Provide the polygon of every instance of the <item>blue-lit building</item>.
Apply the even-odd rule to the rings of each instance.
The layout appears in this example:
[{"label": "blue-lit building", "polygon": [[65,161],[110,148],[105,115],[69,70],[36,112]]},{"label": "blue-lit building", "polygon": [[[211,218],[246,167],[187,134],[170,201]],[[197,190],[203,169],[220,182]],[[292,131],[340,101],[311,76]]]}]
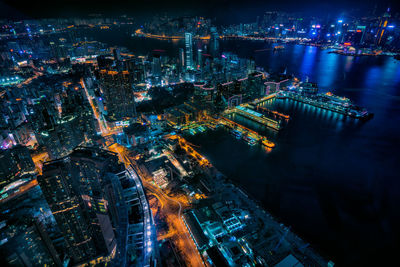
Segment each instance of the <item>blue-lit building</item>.
[{"label": "blue-lit building", "polygon": [[193,48],[192,33],[187,33],[189,32],[185,33],[185,65],[186,69],[192,69],[193,67]]}]

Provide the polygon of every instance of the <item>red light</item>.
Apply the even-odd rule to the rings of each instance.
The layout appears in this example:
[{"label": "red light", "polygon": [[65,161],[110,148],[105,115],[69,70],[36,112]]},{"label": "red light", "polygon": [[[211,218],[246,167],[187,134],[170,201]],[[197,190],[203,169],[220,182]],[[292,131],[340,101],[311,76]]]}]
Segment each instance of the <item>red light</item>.
[{"label": "red light", "polygon": [[357,33],[358,31],[358,33],[363,31],[359,30],[356,30]]},{"label": "red light", "polygon": [[345,44],[344,42],[344,46],[350,46],[352,44],[350,42],[346,42]]}]

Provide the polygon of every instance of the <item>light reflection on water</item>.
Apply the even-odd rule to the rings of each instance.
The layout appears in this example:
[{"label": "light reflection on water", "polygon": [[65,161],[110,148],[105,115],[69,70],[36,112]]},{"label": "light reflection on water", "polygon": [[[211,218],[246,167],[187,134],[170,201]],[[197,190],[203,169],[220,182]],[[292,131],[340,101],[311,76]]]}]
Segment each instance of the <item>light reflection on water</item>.
[{"label": "light reflection on water", "polygon": [[[269,104],[291,116],[288,127],[278,133],[268,129],[259,128],[276,143],[277,147],[267,154],[258,146],[251,147],[242,140],[236,139],[224,131],[208,132],[191,137],[191,142],[201,146],[200,150],[218,169],[245,187],[248,192],[288,225],[318,249],[340,264],[350,266],[384,266],[382,260],[395,260],[399,249],[400,223],[400,186],[398,157],[400,129],[400,62],[388,57],[346,57],[313,47],[286,44],[286,49],[274,53],[270,51],[255,53],[257,49],[268,48],[271,44],[241,41],[220,41],[220,47],[225,51],[232,51],[243,57],[255,58],[256,64],[271,72],[281,72],[287,68],[287,73],[319,83],[322,92],[331,91],[338,95],[347,97],[375,114],[374,118],[366,123],[296,102],[278,100]],[[172,43],[154,40],[133,39],[127,43],[126,39],[101,35],[102,41],[126,46],[136,54],[150,53],[152,49],[165,49],[167,54],[177,56],[179,47],[184,47],[182,42]]]}]

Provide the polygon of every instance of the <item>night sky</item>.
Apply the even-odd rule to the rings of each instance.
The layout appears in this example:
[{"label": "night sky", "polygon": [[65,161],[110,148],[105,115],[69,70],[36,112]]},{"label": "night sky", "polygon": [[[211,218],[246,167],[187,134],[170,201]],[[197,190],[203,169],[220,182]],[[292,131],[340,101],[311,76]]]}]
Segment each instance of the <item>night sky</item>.
[{"label": "night sky", "polygon": [[341,14],[354,15],[358,15],[371,13],[376,3],[378,14],[384,11],[389,5],[395,13],[400,10],[400,1],[390,0],[379,1],[375,0],[305,0],[301,1],[297,0],[281,0],[277,1],[263,0],[204,0],[200,1],[184,0],[145,0],[139,1],[133,0],[129,1],[115,0],[106,1],[102,0],[6,0],[0,0],[0,17],[5,18],[30,18],[53,17],[63,17],[86,16],[93,13],[101,13],[106,15],[115,16],[123,14],[144,17],[155,14],[161,14],[165,12],[172,15],[203,15],[211,18],[215,18],[221,22],[230,23],[254,21],[255,17],[269,10],[285,11],[294,12],[298,11],[308,15],[323,15],[336,16]]}]

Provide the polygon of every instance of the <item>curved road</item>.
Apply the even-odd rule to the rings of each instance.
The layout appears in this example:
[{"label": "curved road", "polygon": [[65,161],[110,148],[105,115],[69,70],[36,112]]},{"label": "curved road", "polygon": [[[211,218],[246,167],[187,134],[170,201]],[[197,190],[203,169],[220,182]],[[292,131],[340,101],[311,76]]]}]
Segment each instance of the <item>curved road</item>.
[{"label": "curved road", "polygon": [[112,149],[118,153],[125,164],[133,167],[137,173],[141,180],[144,188],[155,195],[158,199],[162,200],[164,205],[160,212],[167,218],[167,222],[170,229],[174,233],[171,238],[172,241],[180,251],[184,259],[187,266],[200,267],[205,266],[201,256],[198,251],[196,246],[189,233],[181,217],[183,208],[181,202],[165,194],[160,188],[146,180],[144,175],[137,166],[136,162],[130,159],[126,152],[126,149],[122,146],[116,145]]},{"label": "curved road", "polygon": [[179,248],[185,259],[185,263],[189,266],[204,266],[203,261],[194,243],[194,242],[190,236],[186,227],[182,220],[182,204],[178,201],[166,195],[161,189],[149,182],[143,179],[142,182],[144,187],[150,192],[157,196],[157,198],[162,199],[164,203],[164,208],[159,211],[167,217],[167,222],[170,228],[173,228],[176,235],[171,238],[178,248]]}]

